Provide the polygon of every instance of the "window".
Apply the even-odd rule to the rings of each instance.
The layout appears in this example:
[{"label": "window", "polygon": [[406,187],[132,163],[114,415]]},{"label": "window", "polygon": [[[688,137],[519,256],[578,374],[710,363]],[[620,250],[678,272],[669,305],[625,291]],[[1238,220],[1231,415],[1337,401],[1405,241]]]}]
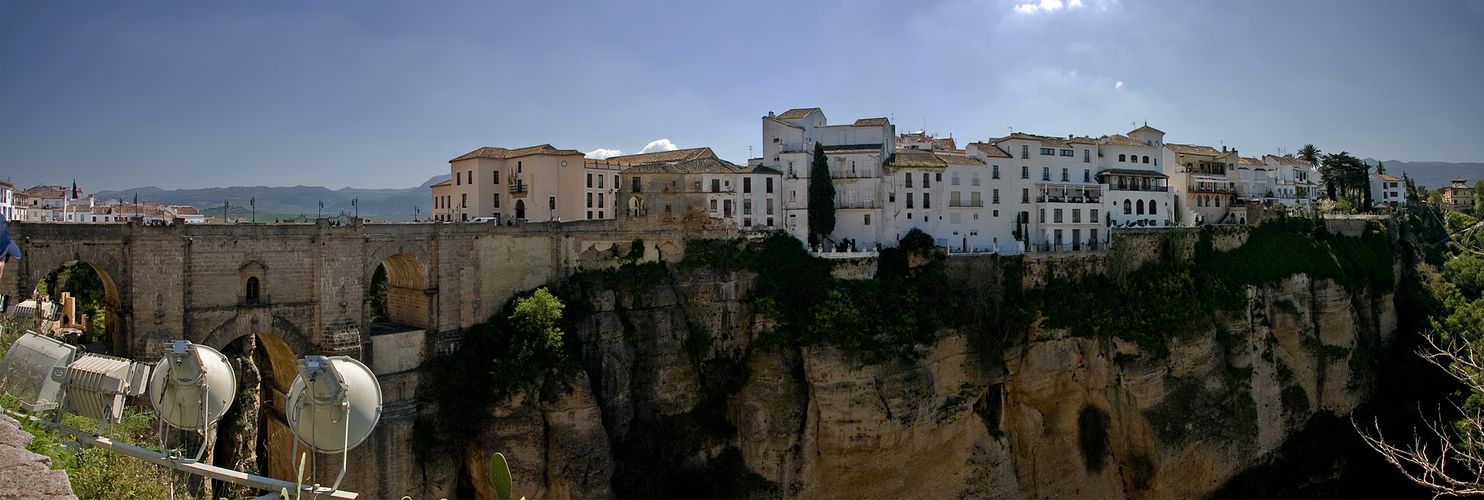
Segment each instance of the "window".
[{"label": "window", "polygon": [[710,211],[714,213],[717,212],[718,206],[718,204],[716,199],[712,199],[709,203],[710,203]]},{"label": "window", "polygon": [[765,193],[773,193],[774,191],[773,182],[773,178],[769,177],[765,179]]},{"label": "window", "polygon": [[1021,154],[1021,158],[1023,159],[1028,158],[1028,145],[1022,145]]},{"label": "window", "polygon": [[260,283],[257,277],[249,277],[246,283],[245,298],[246,305],[258,305],[260,298]]},{"label": "window", "polygon": [[1061,173],[1061,181],[1063,182],[1067,182],[1069,181],[1068,170],[1067,168],[1063,167]]},{"label": "window", "polygon": [[769,197],[766,201],[766,215],[774,215],[774,200]]},{"label": "window", "polygon": [[1043,166],[1042,176],[1042,180],[1045,181],[1049,181],[1050,179],[1050,172],[1049,167],[1045,167]]},{"label": "window", "polygon": [[864,214],[864,225],[868,226],[871,225],[871,218],[870,214]]},{"label": "window", "polygon": [[499,181],[500,179],[499,170],[494,170],[496,171],[492,171],[492,174],[493,184],[497,185],[501,183]]},{"label": "window", "polygon": [[752,185],[750,177],[743,177],[743,193],[751,193],[751,187]]},{"label": "window", "polygon": [[1149,214],[1152,215],[1156,215],[1156,206],[1155,201],[1151,199],[1148,204]]},{"label": "window", "polygon": [[928,173],[922,173],[922,188],[930,188],[930,177]]},{"label": "window", "polygon": [[636,176],[632,178],[632,191],[636,193],[641,192],[641,182],[640,177]]},{"label": "window", "polygon": [[461,185],[462,181],[462,172],[456,172],[456,185]]},{"label": "window", "polygon": [[720,179],[713,178],[711,181],[711,193],[719,193],[720,191],[721,183]]},{"label": "window", "polygon": [[494,208],[500,208],[500,194],[496,192],[493,196]]},{"label": "window", "polygon": [[743,199],[743,215],[752,215],[752,199]]},{"label": "window", "polygon": [[997,210],[993,210],[993,217],[999,217],[999,211]]},{"label": "window", "polygon": [[1053,209],[1053,223],[1063,223],[1063,209]]},{"label": "window", "polygon": [[1086,163],[1090,162],[1090,150],[1088,149],[1084,149],[1084,162]]},{"label": "window", "polygon": [[1221,206],[1220,201],[1221,203],[1221,197],[1215,197],[1214,199],[1216,208]]},{"label": "window", "polygon": [[975,192],[971,192],[971,206],[977,207],[982,206],[981,193],[977,191],[973,191]]},{"label": "window", "polygon": [[468,196],[466,192],[465,194],[461,194],[461,208],[467,208],[468,206],[467,198]]},{"label": "window", "polygon": [[620,179],[618,174],[614,174],[613,177],[613,184],[615,185],[615,189],[620,183]]},{"label": "window", "polygon": [[888,201],[891,203],[895,203],[896,199],[895,194],[895,192],[890,192],[892,193],[888,193]]},{"label": "window", "polygon": [[1022,166],[1021,178],[1024,179],[1029,179],[1029,171],[1028,166]]},{"label": "window", "polygon": [[914,208],[913,193],[908,192],[910,193],[906,193],[905,204],[906,208],[910,209]]},{"label": "window", "polygon": [[[1123,213],[1126,215],[1132,215],[1132,204],[1130,200],[1125,200],[1123,204]],[[1198,207],[1199,205],[1199,198],[1198,200]]]},{"label": "window", "polygon": [[1073,157],[1075,152],[1073,149],[1060,149],[1059,152],[1060,156],[1067,157]]},{"label": "window", "polygon": [[1051,156],[1056,154],[1054,148],[1040,148],[1040,155],[1047,156]]},{"label": "window", "polygon": [[1088,221],[1091,223],[1098,223],[1098,209],[1091,209]]},{"label": "window", "polygon": [[604,193],[598,193],[598,208],[605,208],[604,201]]},{"label": "window", "polygon": [[518,174],[523,172],[523,169],[522,162],[518,161],[517,164],[517,172]]},{"label": "window", "polygon": [[601,219],[605,218],[605,213],[603,210],[599,210],[601,211],[598,211],[598,218]]},{"label": "window", "polygon": [[593,219],[593,211],[589,210],[587,211],[586,212],[586,218],[589,219]]},{"label": "window", "polygon": [[789,161],[788,166],[788,174],[792,177],[796,176],[795,175],[794,168],[794,163]]},{"label": "window", "polygon": [[549,199],[549,210],[555,210],[556,206],[556,197],[554,196],[550,196]]},{"label": "window", "polygon": [[1136,209],[1136,215],[1143,215],[1145,210],[1143,200],[1137,200],[1135,205]]},{"label": "window", "polygon": [[1046,219],[1045,212],[1046,212],[1044,208],[1038,210],[1038,223],[1045,223]]},{"label": "window", "polygon": [[1029,203],[1029,192],[1028,188],[1022,188],[1022,202],[1020,203]]},{"label": "window", "polygon": [[1126,162],[1126,154],[1119,154],[1119,158],[1118,161],[1121,162]]},{"label": "window", "polygon": [[1000,178],[999,169],[998,165],[994,165],[993,167],[992,165],[992,179],[998,179]]},{"label": "window", "polygon": [[1090,174],[1090,170],[1088,169],[1084,169],[1084,173],[1083,182],[1086,183],[1091,182]]},{"label": "window", "polygon": [[474,184],[474,178],[473,180],[472,170],[471,170],[467,172],[467,180],[469,180],[470,184]]},{"label": "window", "polygon": [[913,186],[912,179],[912,175],[913,174],[909,173],[904,174],[905,184],[905,188],[912,188]]},{"label": "window", "polygon": [[751,227],[752,223],[752,219],[750,217],[748,218],[744,218],[744,227]]},{"label": "window", "polygon": [[999,204],[1000,202],[999,189],[992,189],[992,204]]},{"label": "window", "polygon": [[597,187],[601,189],[605,187],[604,184],[604,177],[601,173],[597,177]]},{"label": "window", "polygon": [[978,172],[971,172],[971,186],[980,186],[980,178]]},{"label": "window", "polygon": [[922,208],[926,209],[930,208],[930,193],[923,193],[922,200]]},{"label": "window", "polygon": [[594,187],[593,176],[590,172],[586,176],[586,187],[588,188],[592,188]]},{"label": "window", "polygon": [[951,185],[956,186],[960,185],[960,177],[958,172],[954,172],[951,177]]},{"label": "window", "polygon": [[[935,175],[935,179],[933,179],[937,182],[942,182],[942,173],[936,173]],[[925,187],[927,187],[925,182],[924,188]]]},{"label": "window", "polygon": [[1080,223],[1081,221],[1080,214],[1081,216],[1081,209],[1072,209],[1072,223]]},{"label": "window", "polygon": [[1150,160],[1148,156],[1143,156],[1142,159],[1142,163],[1146,164],[1150,163]]},{"label": "window", "polygon": [[593,208],[593,193],[589,191],[586,195],[586,208]]}]

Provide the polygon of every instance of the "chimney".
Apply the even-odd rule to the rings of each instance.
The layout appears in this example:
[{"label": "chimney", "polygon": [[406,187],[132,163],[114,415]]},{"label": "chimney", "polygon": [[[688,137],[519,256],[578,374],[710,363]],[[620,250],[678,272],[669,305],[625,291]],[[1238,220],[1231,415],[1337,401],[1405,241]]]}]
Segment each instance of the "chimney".
[{"label": "chimney", "polygon": [[1227,147],[1223,145],[1222,149],[1223,153],[1227,152]]},{"label": "chimney", "polygon": [[770,110],[767,116],[769,118],[775,118],[775,116],[774,112]]}]

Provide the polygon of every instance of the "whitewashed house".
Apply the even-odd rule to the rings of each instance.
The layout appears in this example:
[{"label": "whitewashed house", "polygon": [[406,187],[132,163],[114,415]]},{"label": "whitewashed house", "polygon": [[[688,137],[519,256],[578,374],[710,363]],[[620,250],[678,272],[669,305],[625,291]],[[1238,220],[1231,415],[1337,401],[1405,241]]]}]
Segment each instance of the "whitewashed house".
[{"label": "whitewashed house", "polygon": [[1159,227],[1173,224],[1176,202],[1169,185],[1169,176],[1163,172],[1160,163],[1164,147],[1163,132],[1146,125],[1126,135],[1117,134],[1100,138],[1100,169],[1097,176],[1106,196],[1104,222],[1112,227]]},{"label": "whitewashed house", "polygon": [[808,242],[808,186],[816,143],[823,144],[836,194],[836,227],[825,245],[836,246],[849,243],[859,250],[871,249],[883,242],[881,194],[883,161],[894,151],[895,129],[887,118],[871,118],[858,120],[848,125],[829,125],[825,116],[819,108],[790,109],[777,116],[771,112],[762,118],[763,154],[757,166],[775,170],[781,175],[779,196],[783,228],[802,241]]}]

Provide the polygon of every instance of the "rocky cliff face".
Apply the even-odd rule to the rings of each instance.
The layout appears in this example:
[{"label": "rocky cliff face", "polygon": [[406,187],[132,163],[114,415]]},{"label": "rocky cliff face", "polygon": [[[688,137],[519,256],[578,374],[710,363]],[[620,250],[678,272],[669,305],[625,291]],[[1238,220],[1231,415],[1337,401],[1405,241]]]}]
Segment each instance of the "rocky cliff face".
[{"label": "rocky cliff face", "polygon": [[496,417],[457,458],[423,465],[428,498],[472,492],[489,499],[483,460],[497,450],[509,456],[518,495],[539,498],[631,496],[904,497],[1196,497],[1208,495],[1241,470],[1259,462],[1319,411],[1347,414],[1367,397],[1372,381],[1370,354],[1395,333],[1396,317],[1390,293],[1351,292],[1330,281],[1295,275],[1277,284],[1247,289],[1247,304],[1230,304],[1217,319],[1168,339],[1168,356],[1156,355],[1119,339],[1078,337],[1037,323],[1001,342],[989,343],[970,333],[943,329],[913,356],[878,357],[822,345],[797,348],[763,347],[757,338],[774,326],[743,299],[757,277],[745,271],[673,270],[654,287],[596,286],[581,290],[593,308],[573,334],[582,341],[584,373],[566,379],[567,393],[551,402],[521,393],[489,409]]}]

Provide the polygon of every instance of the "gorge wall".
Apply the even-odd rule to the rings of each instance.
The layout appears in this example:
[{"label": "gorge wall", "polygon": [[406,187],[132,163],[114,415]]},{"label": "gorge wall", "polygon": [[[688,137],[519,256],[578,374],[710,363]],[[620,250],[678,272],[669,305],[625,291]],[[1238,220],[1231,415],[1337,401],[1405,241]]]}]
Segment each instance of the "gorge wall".
[{"label": "gorge wall", "polygon": [[[759,275],[748,269],[654,264],[647,279],[575,278],[570,337],[581,346],[581,370],[473,411],[492,415],[451,453],[429,453],[401,477],[387,478],[362,494],[422,498],[491,498],[485,468],[488,455],[499,451],[509,457],[517,495],[529,498],[624,497],[1198,497],[1208,495],[1245,468],[1259,463],[1320,411],[1346,415],[1366,399],[1373,385],[1374,353],[1397,333],[1393,290],[1300,273],[1265,284],[1244,286],[1207,319],[1174,329],[1158,345],[1081,332],[1037,311],[1022,329],[942,328],[907,353],[773,342],[768,335],[780,325],[749,299]],[[1106,273],[1103,258],[1070,264],[995,257],[946,258],[944,275],[968,286],[1000,290],[1037,287],[1058,274]],[[1193,238],[1169,251],[1181,258],[1200,251]],[[1244,236],[1216,238],[1218,251],[1242,246]],[[1158,305],[1167,308],[1198,307],[1195,298]]]}]

